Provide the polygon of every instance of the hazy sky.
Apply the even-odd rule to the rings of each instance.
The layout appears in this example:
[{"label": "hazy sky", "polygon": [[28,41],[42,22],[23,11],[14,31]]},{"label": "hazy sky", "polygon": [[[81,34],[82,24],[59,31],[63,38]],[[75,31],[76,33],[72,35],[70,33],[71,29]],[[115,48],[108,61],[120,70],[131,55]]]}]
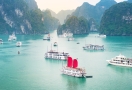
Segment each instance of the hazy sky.
[{"label": "hazy sky", "polygon": [[[61,10],[71,10],[75,9],[79,6],[80,6],[84,3],[82,2],[87,2],[93,5],[97,5],[95,4],[97,3],[101,0],[34,0],[36,1],[38,6],[41,10],[50,9],[55,12],[57,13]],[[126,0],[114,0],[117,2],[121,2]]]}]

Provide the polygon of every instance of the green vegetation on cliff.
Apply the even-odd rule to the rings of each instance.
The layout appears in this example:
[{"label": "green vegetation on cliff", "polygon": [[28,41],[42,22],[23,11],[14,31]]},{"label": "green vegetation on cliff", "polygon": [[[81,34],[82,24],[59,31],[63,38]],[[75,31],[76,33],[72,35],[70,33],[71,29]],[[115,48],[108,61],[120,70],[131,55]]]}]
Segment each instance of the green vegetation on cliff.
[{"label": "green vegetation on cliff", "polygon": [[84,18],[83,17],[77,18],[76,16],[72,16],[70,17],[66,20],[65,24],[59,26],[57,30],[57,34],[59,34],[59,35],[64,33],[67,32],[75,34],[88,34],[90,29],[90,27],[88,21]]},{"label": "green vegetation on cliff", "polygon": [[[0,34],[12,34],[10,33],[15,32],[17,34],[41,34],[49,32],[49,27],[50,29],[50,31],[56,29],[58,26],[58,20],[50,16],[52,15],[49,15],[48,17],[48,12],[44,12],[37,8],[35,0],[30,0],[30,7],[29,5],[29,1],[27,0],[0,0],[0,28],[1,26],[0,30]],[[34,7],[32,6],[35,5]]]},{"label": "green vegetation on cliff", "polygon": [[112,7],[105,11],[105,12],[102,18],[100,25],[99,32],[100,34],[113,35],[132,35],[132,3],[124,2],[120,3],[117,4],[112,6]]}]

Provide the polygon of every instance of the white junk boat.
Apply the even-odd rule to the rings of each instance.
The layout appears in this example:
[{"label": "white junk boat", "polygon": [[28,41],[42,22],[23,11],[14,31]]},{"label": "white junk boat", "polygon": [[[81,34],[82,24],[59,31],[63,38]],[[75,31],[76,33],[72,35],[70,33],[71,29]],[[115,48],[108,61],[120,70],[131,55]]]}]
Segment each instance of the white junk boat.
[{"label": "white junk boat", "polygon": [[85,50],[104,50],[104,45],[95,45],[91,44],[87,44],[82,48]]},{"label": "white junk boat", "polygon": [[0,44],[3,44],[3,40],[1,38],[0,40]]},{"label": "white junk boat", "polygon": [[16,44],[17,47],[20,47],[22,44],[22,42],[18,41]]},{"label": "white junk boat", "polygon": [[61,71],[62,73],[63,74],[76,77],[86,77],[86,74],[85,69],[81,68],[78,68],[78,63],[77,59],[72,60],[72,58],[70,57],[68,57],[67,64],[67,66],[63,66]]},{"label": "white junk boat", "polygon": [[109,63],[108,64],[120,66],[132,67],[132,59],[128,58],[127,59],[124,55],[120,54],[119,55],[114,58],[113,58],[110,60],[105,60]]},{"label": "white junk boat", "polygon": [[63,60],[67,60],[67,58],[69,55],[69,53],[61,52],[56,51],[52,50],[49,51],[45,53],[45,58],[48,59],[52,59]]}]

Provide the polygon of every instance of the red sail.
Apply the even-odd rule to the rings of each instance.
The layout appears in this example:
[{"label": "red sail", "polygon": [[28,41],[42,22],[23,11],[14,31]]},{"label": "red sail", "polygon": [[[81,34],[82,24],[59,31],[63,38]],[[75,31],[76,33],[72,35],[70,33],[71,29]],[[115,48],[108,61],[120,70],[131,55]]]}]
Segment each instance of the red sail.
[{"label": "red sail", "polygon": [[68,57],[67,63],[67,67],[72,67],[72,64],[73,62],[71,57]]},{"label": "red sail", "polygon": [[73,62],[73,68],[77,68],[78,67],[78,63],[77,59],[74,59]]}]

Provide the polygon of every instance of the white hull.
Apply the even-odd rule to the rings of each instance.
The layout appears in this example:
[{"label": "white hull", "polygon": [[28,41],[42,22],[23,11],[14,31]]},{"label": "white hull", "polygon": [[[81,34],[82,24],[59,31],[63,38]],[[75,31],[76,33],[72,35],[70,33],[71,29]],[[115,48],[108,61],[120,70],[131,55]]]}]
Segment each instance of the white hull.
[{"label": "white hull", "polygon": [[21,47],[22,43],[21,42],[17,42],[16,45],[16,47]]},{"label": "white hull", "polygon": [[1,38],[0,40],[0,44],[3,44],[3,40]]},{"label": "white hull", "polygon": [[82,77],[86,77],[86,74],[84,69],[78,68],[73,68],[67,67],[63,67],[61,71],[63,75],[64,74],[70,76],[81,78]]},{"label": "white hull", "polygon": [[62,56],[58,57],[60,56],[53,56],[55,57],[49,56],[45,56],[46,59],[50,59],[61,60],[66,60],[67,58]]},{"label": "white hull", "polygon": [[121,64],[117,63],[113,63],[109,62],[112,60],[106,60],[108,63],[109,64],[117,66],[130,67],[132,67],[132,64],[128,65],[129,64],[123,64],[119,63]]},{"label": "white hull", "polygon": [[50,59],[63,60],[67,60],[67,57],[70,55],[67,53],[61,52],[57,52],[52,50],[50,51],[44,54],[46,55],[44,56],[46,59]]}]

